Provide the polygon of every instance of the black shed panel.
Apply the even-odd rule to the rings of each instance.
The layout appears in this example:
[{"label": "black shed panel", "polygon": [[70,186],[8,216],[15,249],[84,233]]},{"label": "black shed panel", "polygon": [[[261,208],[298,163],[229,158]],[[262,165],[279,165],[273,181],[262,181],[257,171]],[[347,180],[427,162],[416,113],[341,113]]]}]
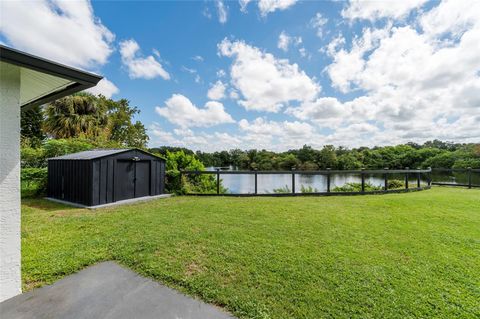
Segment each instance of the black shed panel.
[{"label": "black shed panel", "polygon": [[165,160],[161,158],[137,149],[118,149],[114,150],[93,150],[48,159],[48,197],[89,206],[101,205],[122,200],[163,194],[165,187]]}]

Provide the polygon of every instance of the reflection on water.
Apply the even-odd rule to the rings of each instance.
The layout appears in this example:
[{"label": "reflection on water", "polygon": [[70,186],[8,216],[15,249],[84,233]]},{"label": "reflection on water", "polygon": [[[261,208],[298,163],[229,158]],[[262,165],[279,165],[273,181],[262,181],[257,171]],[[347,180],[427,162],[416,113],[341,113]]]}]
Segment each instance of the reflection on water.
[{"label": "reflection on water", "polygon": [[[253,174],[237,174],[233,175],[221,175],[222,185],[227,188],[229,193],[239,194],[248,193],[255,193],[255,188],[254,183],[255,179]],[[287,187],[292,190],[292,174],[279,174],[271,175],[257,174],[258,188],[258,193],[272,193],[274,189],[283,188]],[[301,192],[301,187],[311,187],[317,192],[327,192],[327,177],[324,175],[305,175],[298,172],[295,175],[295,189],[297,193]],[[456,184],[464,184],[468,183],[468,176],[466,172],[437,172],[433,171],[431,176],[433,182],[440,182]],[[348,183],[361,183],[361,176],[358,174],[331,174],[331,189],[337,186],[342,186]],[[373,185],[380,186],[384,186],[384,179],[382,175],[367,175],[365,181]],[[472,185],[480,185],[480,173],[472,173]],[[389,180],[397,179],[403,181],[405,177],[403,174],[390,174]],[[409,181],[411,186],[417,185],[416,174],[410,174]],[[426,176],[422,174],[421,179],[422,185],[426,183]],[[206,169],[209,170],[214,170],[213,166]],[[235,168],[231,167],[229,169],[233,170]]]},{"label": "reflection on water", "polygon": [[[432,182],[436,182],[456,184],[468,184],[468,173],[466,172],[443,172],[433,171],[432,174]],[[480,185],[480,173],[478,172],[472,172],[472,184],[475,185]]]},{"label": "reflection on water", "polygon": [[[222,185],[227,188],[229,193],[234,193],[238,194],[245,193],[254,193],[255,189],[254,182],[254,175],[244,174],[236,174],[234,175],[221,175]],[[287,186],[291,191],[292,187],[292,174],[281,174],[269,175],[259,174],[257,175],[258,189],[258,193],[272,193],[274,189],[283,188]],[[302,185],[305,187],[311,187],[320,192],[327,192],[327,177],[322,175],[305,175],[297,173],[295,176],[295,184],[296,192],[301,192]],[[331,176],[331,190],[336,186],[341,186],[351,182],[361,182],[361,177],[357,175],[335,174]],[[383,186],[383,178],[370,176],[366,178],[366,182],[369,182],[374,185]]]}]

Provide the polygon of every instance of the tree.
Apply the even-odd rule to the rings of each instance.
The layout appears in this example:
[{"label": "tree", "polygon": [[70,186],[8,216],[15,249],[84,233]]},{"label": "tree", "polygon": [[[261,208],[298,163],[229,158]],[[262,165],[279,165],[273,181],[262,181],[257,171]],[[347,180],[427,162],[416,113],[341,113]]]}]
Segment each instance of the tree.
[{"label": "tree", "polygon": [[332,168],[336,167],[337,157],[336,159],[335,147],[332,145],[325,145],[317,154],[316,159],[315,161],[320,168],[321,169]]},{"label": "tree", "polygon": [[102,106],[102,110],[106,110],[108,118],[108,127],[107,132],[111,140],[118,142],[121,146],[128,147],[132,147],[145,148],[149,138],[146,132],[144,125],[139,121],[133,122],[133,117],[141,112],[137,107],[133,107],[129,105],[130,102],[126,99],[121,99],[117,101],[112,100],[100,95],[98,98],[98,103]]},{"label": "tree", "polygon": [[54,138],[74,138],[79,137],[93,139],[101,137],[105,137],[105,132],[108,122],[108,117],[105,109],[97,103],[97,99],[90,94],[84,93],[81,93],[59,99],[51,103],[47,106],[45,111],[46,117],[44,124],[44,128],[45,132]]},{"label": "tree", "polygon": [[36,147],[40,146],[41,142],[45,139],[45,135],[42,130],[43,116],[43,112],[40,106],[37,106],[21,113],[21,135],[22,141],[26,142],[29,146]]}]

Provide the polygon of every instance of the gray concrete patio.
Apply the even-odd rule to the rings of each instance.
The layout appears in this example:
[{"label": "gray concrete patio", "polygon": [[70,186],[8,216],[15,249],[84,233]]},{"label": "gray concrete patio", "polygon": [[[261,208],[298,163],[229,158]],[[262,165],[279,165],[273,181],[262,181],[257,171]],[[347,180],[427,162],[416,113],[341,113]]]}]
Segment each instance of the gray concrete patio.
[{"label": "gray concrete patio", "polygon": [[233,317],[221,309],[184,295],[174,290],[161,285],[120,266],[114,262],[104,262],[85,269],[76,274],[71,275],[51,285],[34,290],[12,298],[0,303],[0,315],[1,319],[38,318],[61,318],[65,319],[98,318],[126,319],[137,318],[193,319],[202,318],[224,319]]}]

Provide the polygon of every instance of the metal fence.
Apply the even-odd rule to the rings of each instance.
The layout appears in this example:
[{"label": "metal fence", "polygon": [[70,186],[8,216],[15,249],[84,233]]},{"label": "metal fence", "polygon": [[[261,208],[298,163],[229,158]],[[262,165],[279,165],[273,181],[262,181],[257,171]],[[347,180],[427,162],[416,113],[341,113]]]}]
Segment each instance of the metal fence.
[{"label": "metal fence", "polygon": [[432,171],[432,180],[431,184],[434,185],[448,186],[467,187],[469,188],[480,187],[480,169],[474,169],[470,168],[464,169],[453,169],[437,168],[433,168]]},{"label": "metal fence", "polygon": [[[212,171],[180,171],[180,177],[185,176],[212,175],[216,176],[216,193],[191,193],[186,195],[229,196],[297,196],[320,195],[357,195],[372,194],[393,193],[424,190],[430,188],[431,182],[431,169],[412,169],[407,168],[403,169],[355,170],[333,170],[329,169],[325,170],[305,171],[289,170],[291,171],[273,171],[241,170],[223,171],[219,169]],[[258,175],[266,175],[291,174],[291,191],[288,193],[258,193]],[[240,175],[242,174],[254,175],[254,193],[221,193],[221,175]],[[326,191],[322,192],[296,192],[296,184],[295,177],[297,174],[310,175],[321,175],[326,176]],[[361,179],[361,183],[360,191],[344,192],[346,191],[332,191],[331,186],[331,176],[334,174],[345,174],[360,175]],[[366,176],[370,175],[379,175],[383,176],[383,184],[382,189],[372,191],[366,190]],[[394,175],[399,175],[403,176],[404,187],[399,189],[389,189],[389,180]],[[422,184],[422,180],[426,180],[426,184]],[[412,176],[415,181],[412,183]]]}]

